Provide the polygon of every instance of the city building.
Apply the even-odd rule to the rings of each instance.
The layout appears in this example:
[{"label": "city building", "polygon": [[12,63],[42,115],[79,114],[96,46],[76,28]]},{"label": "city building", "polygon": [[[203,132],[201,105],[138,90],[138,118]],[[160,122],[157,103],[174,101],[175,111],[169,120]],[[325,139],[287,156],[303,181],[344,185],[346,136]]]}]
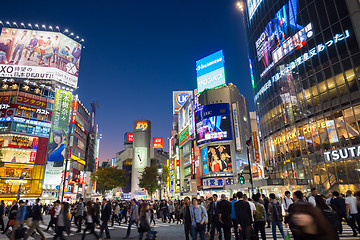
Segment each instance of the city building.
[{"label": "city building", "polygon": [[360,111],[360,92],[359,88],[360,66],[360,53],[359,49],[360,31],[358,24],[360,20],[360,3],[356,0],[338,0],[334,1],[312,0],[305,1],[293,0],[264,0],[259,1],[247,1],[245,15],[248,43],[249,60],[259,132],[262,160],[264,164],[264,173],[267,180],[263,182],[262,187],[279,194],[286,190],[308,190],[312,187],[317,187],[320,192],[325,194],[334,190],[359,190],[360,176],[360,158],[357,150],[360,143],[359,129]]}]

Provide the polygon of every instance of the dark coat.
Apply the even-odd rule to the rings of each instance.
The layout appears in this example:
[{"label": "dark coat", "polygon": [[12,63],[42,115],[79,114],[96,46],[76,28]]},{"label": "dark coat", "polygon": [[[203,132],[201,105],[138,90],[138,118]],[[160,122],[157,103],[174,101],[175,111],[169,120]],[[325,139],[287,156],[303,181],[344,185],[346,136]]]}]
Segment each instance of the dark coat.
[{"label": "dark coat", "polygon": [[217,207],[218,209],[218,213],[221,214],[221,219],[220,219],[225,226],[231,226],[232,221],[231,216],[232,206],[230,202],[226,200],[222,200],[218,203]]},{"label": "dark coat", "polygon": [[106,203],[103,207],[102,205],[101,216],[101,220],[104,221],[109,221],[111,216],[111,208],[110,203]]},{"label": "dark coat", "polygon": [[242,227],[245,227],[251,225],[253,221],[252,220],[251,210],[250,205],[249,203],[243,200],[240,200],[234,204],[235,209],[235,213],[238,224]]},{"label": "dark coat", "polygon": [[342,197],[339,197],[332,199],[330,203],[331,208],[334,210],[339,217],[346,217],[346,206],[345,201]]}]

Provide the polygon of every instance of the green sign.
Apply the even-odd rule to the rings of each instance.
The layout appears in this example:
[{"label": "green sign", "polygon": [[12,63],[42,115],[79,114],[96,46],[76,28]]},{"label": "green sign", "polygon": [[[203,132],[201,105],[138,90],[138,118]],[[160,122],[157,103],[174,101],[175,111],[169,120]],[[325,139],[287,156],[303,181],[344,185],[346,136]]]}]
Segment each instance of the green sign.
[{"label": "green sign", "polygon": [[191,165],[185,168],[184,169],[184,176],[187,176],[191,174]]},{"label": "green sign", "polygon": [[190,137],[189,132],[189,127],[186,127],[186,131],[185,129],[180,135],[180,145],[187,139]]}]

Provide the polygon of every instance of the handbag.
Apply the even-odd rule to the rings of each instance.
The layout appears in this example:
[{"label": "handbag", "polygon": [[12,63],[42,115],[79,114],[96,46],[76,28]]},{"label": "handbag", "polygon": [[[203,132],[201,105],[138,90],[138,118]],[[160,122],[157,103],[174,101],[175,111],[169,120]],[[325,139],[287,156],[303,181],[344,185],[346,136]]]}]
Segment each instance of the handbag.
[{"label": "handbag", "polygon": [[[196,223],[196,230],[200,232],[203,231],[205,231],[205,227],[206,227],[205,223],[201,224],[201,222],[197,222],[196,219],[195,210],[194,213],[194,219]],[[202,208],[200,205],[200,208],[202,212]],[[203,214],[201,211],[202,214],[203,216]]]},{"label": "handbag", "polygon": [[9,224],[7,225],[11,226],[14,226],[16,221],[15,219],[11,219],[10,221],[9,219]]}]

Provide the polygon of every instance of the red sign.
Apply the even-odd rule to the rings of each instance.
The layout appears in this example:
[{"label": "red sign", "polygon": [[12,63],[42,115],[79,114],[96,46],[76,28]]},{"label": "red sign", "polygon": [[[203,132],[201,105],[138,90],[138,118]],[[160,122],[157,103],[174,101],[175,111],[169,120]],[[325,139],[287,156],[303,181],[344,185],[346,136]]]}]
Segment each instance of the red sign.
[{"label": "red sign", "polygon": [[29,163],[35,163],[36,153],[37,152],[33,151],[30,153],[30,158]]},{"label": "red sign", "polygon": [[128,142],[133,142],[133,134],[129,133],[127,136],[128,136]]},{"label": "red sign", "polygon": [[163,148],[163,138],[153,138],[153,148]]},{"label": "red sign", "polygon": [[65,192],[64,195],[65,198],[71,198],[72,197],[72,193],[70,192]]},{"label": "red sign", "polygon": [[21,96],[17,96],[17,103],[20,103],[32,106],[41,108],[46,109],[47,103],[43,101]]},{"label": "red sign", "polygon": [[[67,190],[68,186],[69,171],[66,171],[65,184],[64,191]],[[71,198],[71,195],[70,196]]]},{"label": "red sign", "polygon": [[0,103],[8,103],[10,99],[10,96],[1,96],[0,99]]}]

